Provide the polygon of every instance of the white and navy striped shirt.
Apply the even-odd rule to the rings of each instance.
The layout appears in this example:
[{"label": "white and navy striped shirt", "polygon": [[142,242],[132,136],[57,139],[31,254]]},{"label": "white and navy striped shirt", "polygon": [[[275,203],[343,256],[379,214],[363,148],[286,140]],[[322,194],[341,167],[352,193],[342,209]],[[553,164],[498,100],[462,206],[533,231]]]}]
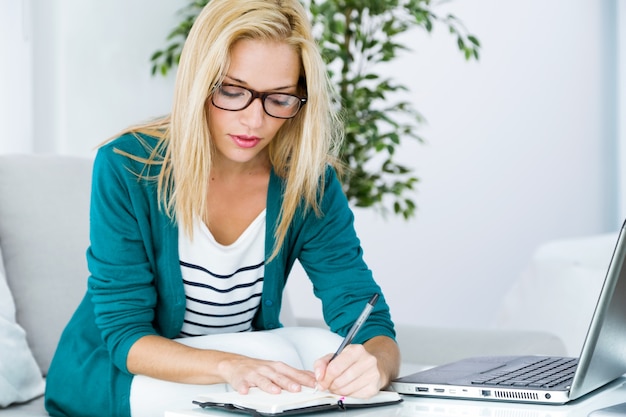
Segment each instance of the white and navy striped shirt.
[{"label": "white and navy striped shirt", "polygon": [[193,243],[183,230],[179,229],[179,249],[180,263],[186,298],[186,311],[180,337],[221,333],[244,332],[252,329],[252,320],[259,306],[263,287],[265,249],[265,209],[250,225],[234,243],[225,246],[218,243],[202,220],[194,221]]}]

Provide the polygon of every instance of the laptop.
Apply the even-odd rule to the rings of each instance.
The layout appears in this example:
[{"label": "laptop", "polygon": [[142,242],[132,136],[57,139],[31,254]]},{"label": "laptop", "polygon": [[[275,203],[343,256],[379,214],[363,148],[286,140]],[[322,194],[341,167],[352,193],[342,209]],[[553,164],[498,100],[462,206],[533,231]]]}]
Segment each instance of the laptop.
[{"label": "laptop", "polygon": [[626,373],[626,221],[620,231],[592,319],[579,358],[536,356],[492,356],[468,358],[401,377],[392,381],[392,388],[402,394],[421,396],[536,403],[563,404],[589,393],[615,380]]}]

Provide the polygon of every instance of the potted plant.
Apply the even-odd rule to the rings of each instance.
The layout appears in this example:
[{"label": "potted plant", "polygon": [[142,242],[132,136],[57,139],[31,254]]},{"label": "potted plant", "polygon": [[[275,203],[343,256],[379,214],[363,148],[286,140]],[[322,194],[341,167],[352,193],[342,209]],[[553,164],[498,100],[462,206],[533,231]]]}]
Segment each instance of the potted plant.
[{"label": "potted plant", "polygon": [[[408,90],[405,86],[376,72],[380,64],[392,62],[400,52],[410,49],[397,41],[399,35],[418,27],[431,32],[435,23],[444,24],[456,41],[457,46],[467,60],[479,58],[480,43],[477,38],[469,33],[454,15],[439,16],[433,11],[430,0],[305,0],[304,4],[310,10],[314,31],[334,85],[338,86],[336,101],[341,110],[345,127],[345,139],[339,156],[347,168],[342,178],[345,193],[352,204],[358,207],[372,207],[383,213],[390,211],[407,219],[415,215],[414,189],[418,179],[411,168],[395,162],[395,152],[403,140],[423,141],[417,131],[424,120],[410,102],[389,99],[395,93]],[[152,73],[165,75],[177,65],[184,42],[197,15],[210,0],[191,0],[180,12],[181,20],[168,36],[169,45],[151,55]]]}]

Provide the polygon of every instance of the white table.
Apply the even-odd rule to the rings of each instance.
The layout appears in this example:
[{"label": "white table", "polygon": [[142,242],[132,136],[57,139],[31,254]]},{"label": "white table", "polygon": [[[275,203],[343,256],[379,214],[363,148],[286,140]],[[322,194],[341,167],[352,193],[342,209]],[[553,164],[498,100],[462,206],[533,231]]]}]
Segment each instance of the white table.
[{"label": "white table", "polygon": [[[477,401],[403,396],[404,401],[398,405],[371,408],[359,410],[351,410],[344,413],[334,411],[322,413],[308,414],[312,416],[326,416],[391,417],[587,417],[592,411],[620,403],[626,402],[626,377],[623,377],[593,393],[570,403],[563,405],[554,405],[511,403],[492,401]],[[187,416],[191,417],[214,416],[229,417],[244,416],[242,414],[213,410],[196,409],[167,414],[165,416],[178,417]]]}]

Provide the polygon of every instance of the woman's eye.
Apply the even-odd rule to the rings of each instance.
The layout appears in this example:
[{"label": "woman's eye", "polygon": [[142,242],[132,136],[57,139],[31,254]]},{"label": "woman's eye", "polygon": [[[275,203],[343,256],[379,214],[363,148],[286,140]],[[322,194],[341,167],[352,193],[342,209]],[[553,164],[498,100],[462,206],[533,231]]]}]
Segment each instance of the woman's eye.
[{"label": "woman's eye", "polygon": [[234,98],[243,96],[245,94],[245,90],[241,89],[242,88],[224,86],[220,88],[220,94],[226,97],[230,98]]},{"label": "woman's eye", "polygon": [[286,95],[271,95],[266,98],[272,103],[272,105],[283,107],[288,107],[292,105],[294,101],[294,97]]}]

